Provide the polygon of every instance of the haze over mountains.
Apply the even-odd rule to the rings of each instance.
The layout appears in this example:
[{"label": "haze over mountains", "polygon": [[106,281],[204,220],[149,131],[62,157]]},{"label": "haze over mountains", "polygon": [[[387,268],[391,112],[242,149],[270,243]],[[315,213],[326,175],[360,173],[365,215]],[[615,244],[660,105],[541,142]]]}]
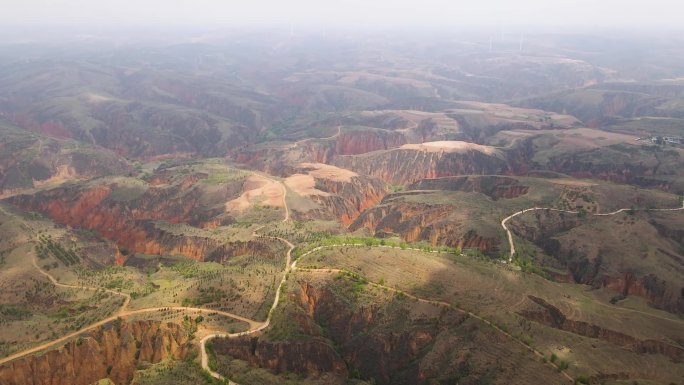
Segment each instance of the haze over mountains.
[{"label": "haze over mountains", "polygon": [[45,29],[55,26],[89,29],[92,35],[102,28],[124,30],[134,26],[198,29],[203,28],[259,27],[286,26],[293,24],[300,28],[317,26],[372,29],[378,27],[400,30],[415,27],[425,28],[433,27],[446,28],[448,32],[466,25],[468,28],[485,26],[524,27],[531,31],[541,27],[556,30],[570,28],[579,31],[600,28],[620,28],[625,31],[646,30],[662,32],[667,29],[682,29],[679,16],[683,5],[671,0],[653,0],[646,3],[634,0],[606,0],[599,2],[588,0],[562,1],[520,0],[513,2],[502,0],[483,0],[476,3],[453,2],[442,0],[426,0],[420,3],[409,0],[380,0],[369,3],[359,0],[344,0],[334,4],[310,0],[293,0],[285,3],[268,0],[257,0],[247,3],[236,4],[215,0],[178,1],[170,4],[161,0],[149,0],[143,3],[126,0],[96,4],[83,0],[66,0],[58,2],[28,0],[24,2],[8,5],[0,20],[14,29],[27,26]]},{"label": "haze over mountains", "polygon": [[[656,1],[647,9],[610,1],[595,6],[562,4],[555,15],[541,12],[549,6],[526,1],[515,6],[494,1],[464,8],[430,1],[411,18],[413,3],[397,2],[392,21],[363,27],[391,5],[378,2],[362,12],[354,1],[334,8],[307,1],[268,9],[258,24],[251,19],[264,3],[254,2],[225,17],[208,13],[226,9],[214,2],[165,8],[154,1],[140,6],[140,16],[126,14],[131,4],[83,5],[86,23],[70,25],[64,10],[48,5],[0,38],[0,385],[174,384],[679,384],[684,377],[684,72],[684,41],[677,35],[649,28],[666,3]],[[477,27],[449,23],[491,13],[521,14],[539,12],[504,24],[476,17]],[[621,6],[605,25],[578,32],[577,24],[591,24],[608,8]],[[49,29],[20,32],[46,20],[50,12],[57,14]],[[662,18],[663,31],[674,27],[676,4]],[[645,20],[629,32],[620,27],[641,15]],[[158,9],[158,23],[138,23]],[[27,4],[10,8],[18,15],[28,12]],[[97,30],[89,25],[108,18]]]}]

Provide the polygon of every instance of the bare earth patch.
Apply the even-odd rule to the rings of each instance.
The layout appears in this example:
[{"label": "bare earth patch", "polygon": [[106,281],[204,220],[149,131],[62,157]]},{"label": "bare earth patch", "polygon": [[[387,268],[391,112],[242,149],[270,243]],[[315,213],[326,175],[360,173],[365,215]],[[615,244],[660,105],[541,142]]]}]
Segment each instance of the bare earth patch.
[{"label": "bare earth patch", "polygon": [[70,180],[74,179],[77,175],[73,167],[69,167],[68,165],[62,165],[57,168],[57,173],[49,178],[44,180],[33,180],[34,186],[39,187],[48,185],[57,184]]},{"label": "bare earth patch", "polygon": [[[417,127],[419,122],[430,118],[437,126],[456,132],[460,131],[459,125],[457,121],[449,117],[444,112],[428,112],[412,110],[403,110],[399,111],[393,111],[403,118],[412,122],[413,128]],[[400,130],[401,131],[405,131],[408,129]]]},{"label": "bare earth patch", "polygon": [[460,141],[436,141],[434,142],[427,142],[419,144],[406,144],[400,147],[402,149],[409,149],[427,152],[449,152],[454,153],[459,152],[476,151],[484,153],[488,155],[493,155],[499,152],[497,148],[489,146],[485,146],[473,143]]},{"label": "bare earth patch", "polygon": [[304,196],[318,195],[321,196],[328,196],[328,193],[315,188],[315,180],[313,176],[309,174],[296,174],[289,177],[285,180],[285,185],[289,188],[294,191],[298,194]]},{"label": "bare earth patch", "polygon": [[622,143],[635,144],[638,137],[636,136],[599,130],[590,128],[574,128],[560,131],[548,130],[540,130],[536,131],[522,130],[520,132],[533,134],[546,133],[552,133],[560,139],[563,144],[577,146],[583,148],[593,148]]},{"label": "bare earth patch", "polygon": [[597,183],[593,183],[585,181],[570,179],[550,179],[549,181],[554,184],[561,185],[569,186],[584,187],[588,187],[597,185]]},{"label": "bare earth patch", "polygon": [[280,185],[276,182],[259,175],[251,175],[245,182],[243,186],[243,192],[240,197],[226,203],[225,208],[227,212],[242,212],[253,205],[258,204],[274,207],[283,207],[283,196],[284,192]]},{"label": "bare earth patch", "polygon": [[358,175],[354,172],[349,170],[325,164],[317,163],[301,163],[298,167],[307,173],[297,173],[287,178],[284,183],[289,188],[298,194],[304,196],[309,196],[313,195],[326,196],[331,195],[328,193],[315,188],[315,178],[326,179],[335,181],[348,182],[354,177]]},{"label": "bare earth patch", "polygon": [[317,178],[330,179],[330,180],[347,182],[351,181],[352,177],[358,176],[358,174],[350,170],[345,169],[330,165],[319,163],[302,163],[298,165],[301,168],[307,169],[309,175],[311,175]]},{"label": "bare earth patch", "polygon": [[474,101],[459,101],[459,104],[472,108],[474,110],[459,110],[459,112],[464,113],[484,112],[494,117],[524,121],[529,120],[531,125],[540,126],[534,122],[540,117],[545,117],[554,122],[563,125],[571,126],[579,123],[578,119],[569,115],[555,113],[538,109],[515,107],[509,105],[497,103],[489,103]]}]

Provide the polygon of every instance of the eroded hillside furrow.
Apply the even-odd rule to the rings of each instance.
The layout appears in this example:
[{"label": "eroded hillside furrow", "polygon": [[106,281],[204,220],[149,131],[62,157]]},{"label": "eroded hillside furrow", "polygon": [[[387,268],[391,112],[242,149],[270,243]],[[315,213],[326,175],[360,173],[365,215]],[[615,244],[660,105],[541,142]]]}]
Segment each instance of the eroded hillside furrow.
[{"label": "eroded hillside furrow", "polygon": [[407,242],[413,242],[426,241],[436,246],[447,246],[465,249],[477,249],[485,253],[495,255],[499,250],[501,241],[498,237],[481,235],[473,229],[468,227],[466,222],[453,219],[448,217],[457,207],[452,205],[419,203],[404,201],[392,201],[399,196],[403,196],[407,194],[420,194],[420,192],[410,192],[388,196],[382,203],[363,212],[349,227],[352,232],[365,227],[379,237],[398,235]]},{"label": "eroded hillside furrow", "polygon": [[547,302],[541,298],[530,295],[527,297],[538,305],[537,309],[520,311],[518,314],[529,320],[585,337],[598,339],[606,341],[637,353],[650,354],[661,354],[666,356],[676,362],[681,362],[684,357],[684,347],[678,346],[670,342],[659,340],[642,340],[618,331],[611,330],[606,328],[583,321],[569,319],[563,314],[561,310]]},{"label": "eroded hillside furrow", "polygon": [[334,163],[340,167],[349,169],[361,174],[374,176],[392,184],[403,185],[412,183],[424,179],[463,175],[477,175],[510,174],[512,170],[507,161],[502,157],[491,155],[478,151],[451,152],[445,151],[419,151],[407,149],[397,149],[389,151],[373,153],[355,157],[348,156],[335,158]]},{"label": "eroded hillside furrow", "polygon": [[129,384],[140,362],[157,363],[168,358],[183,359],[188,355],[192,348],[188,335],[180,325],[155,321],[139,321],[133,322],[115,321],[74,340],[57,349],[51,350],[41,355],[34,355],[16,360],[0,368],[0,383],[4,385],[87,385],[109,377],[116,385],[125,385]]},{"label": "eroded hillside furrow", "polygon": [[120,205],[103,202],[111,190],[105,187],[98,187],[86,191],[75,199],[69,191],[60,189],[32,196],[18,196],[11,199],[12,203],[24,209],[43,213],[58,222],[74,227],[94,231],[100,236],[114,241],[121,247],[133,252],[148,254],[170,254],[183,255],[200,261],[210,251],[219,246],[219,242],[207,238],[192,236],[185,236],[166,231],[158,228],[153,220],[136,220],[132,212]]},{"label": "eroded hillside furrow", "polygon": [[387,193],[386,184],[377,178],[359,175],[348,170],[341,169],[333,166],[317,163],[301,163],[292,175],[285,180],[285,184],[294,192],[302,197],[312,201],[313,205],[300,205],[292,210],[293,217],[299,220],[310,220],[314,219],[335,220],[347,225],[354,221],[362,212],[378,203]]},{"label": "eroded hillside furrow", "polygon": [[460,177],[449,177],[434,179],[424,179],[412,184],[407,187],[408,190],[433,190],[452,191],[479,192],[484,194],[495,200],[516,198],[526,194],[529,190],[529,186],[521,185],[518,179],[501,176],[462,176]]},{"label": "eroded hillside furrow", "polygon": [[[612,288],[622,296],[635,295],[646,299],[651,306],[677,314],[684,313],[684,296],[672,277],[684,269],[683,260],[676,250],[668,247],[669,251],[659,247],[654,251],[669,259],[667,270],[660,269],[656,266],[641,267],[640,261],[647,257],[644,251],[640,251],[633,248],[621,249],[621,244],[612,244],[610,239],[604,239],[605,243],[601,245],[588,244],[586,227],[591,226],[591,219],[583,218],[576,214],[563,212],[556,210],[536,210],[531,220],[526,221],[515,219],[509,223],[512,232],[532,242],[553,258],[558,268],[567,270],[574,283],[590,285],[595,288]],[[665,224],[653,219],[648,222],[649,227],[644,227],[640,236],[647,237],[650,232],[659,233],[663,238],[678,242],[681,231],[669,229]],[[615,233],[608,232],[608,238],[620,233],[616,228]],[[632,261],[628,258],[639,258]]]},{"label": "eroded hillside furrow", "polygon": [[[149,188],[143,196],[132,202],[123,202],[112,199],[112,187],[104,185],[81,189],[73,186],[62,187],[32,195],[21,195],[8,199],[11,203],[25,210],[43,213],[57,222],[77,228],[93,231],[101,237],[112,240],[122,249],[126,249],[130,252],[154,255],[180,255],[201,261],[210,256],[212,260],[223,260],[241,253],[270,257],[274,255],[268,244],[268,240],[245,242],[224,245],[220,239],[176,231],[157,222],[201,224],[211,227],[230,219],[215,209],[200,209],[202,197],[192,187],[197,180],[191,179],[171,188]],[[228,198],[236,195],[239,190],[233,191],[229,188],[223,192]],[[123,264],[126,257],[119,254],[117,262]]]},{"label": "eroded hillside furrow", "polygon": [[[437,331],[426,328],[419,328],[391,333],[372,333],[381,318],[378,307],[364,307],[353,310],[337,300],[335,295],[327,289],[315,287],[307,283],[302,283],[298,304],[314,321],[323,325],[328,332],[331,339],[338,349],[317,339],[293,344],[294,347],[286,348],[282,342],[262,341],[256,338],[243,340],[237,339],[220,339],[215,342],[215,351],[219,354],[227,354],[278,373],[288,369],[299,369],[298,372],[310,374],[331,371],[345,375],[348,368],[353,368],[361,374],[363,378],[375,378],[378,384],[401,383],[414,383],[418,381],[419,374],[416,367],[411,373],[414,382],[397,382],[391,379],[397,376],[398,371],[406,369],[419,355],[422,349],[427,347],[433,342]],[[281,355],[276,353],[289,351],[298,353],[293,355]],[[251,350],[245,349],[245,345],[251,345]]]},{"label": "eroded hillside furrow", "polygon": [[358,155],[380,150],[386,150],[399,147],[404,144],[408,143],[407,138],[402,134],[398,132],[372,131],[360,132],[346,132],[341,134],[335,141],[335,155]]},{"label": "eroded hillside furrow", "polygon": [[[516,362],[522,353],[517,345],[512,345],[491,329],[478,327],[475,321],[466,314],[445,308],[430,316],[411,313],[410,306],[391,300],[387,303],[370,303],[347,297],[345,287],[331,287],[319,281],[315,283],[299,279],[296,293],[291,292],[285,311],[289,319],[287,329],[295,328],[298,333],[285,340],[272,340],[270,334],[250,338],[216,339],[214,349],[219,356],[228,355],[276,373],[291,371],[310,376],[332,373],[343,376],[352,373],[360,378],[384,385],[405,385],[423,383],[448,383],[454,379],[460,379],[467,383],[524,384],[521,373],[534,369],[539,379],[549,384],[564,383],[558,373],[539,362],[528,360],[519,363],[526,368],[520,371],[508,362],[511,358]],[[283,326],[277,324],[273,326],[277,330]]]},{"label": "eroded hillside furrow", "polygon": [[267,342],[255,337],[232,340],[217,339],[213,344],[215,350],[218,354],[231,356],[245,361],[252,366],[268,369],[276,373],[290,372],[311,374],[318,373],[334,373],[344,377],[348,375],[347,365],[334,348],[326,341],[322,339],[314,339],[305,341]]},{"label": "eroded hillside furrow", "polygon": [[354,221],[362,212],[378,203],[386,194],[385,185],[379,179],[364,177],[353,177],[347,182],[321,178],[315,178],[315,185],[318,190],[331,194],[327,196],[319,196],[319,201],[334,217],[334,218],[347,225]]}]

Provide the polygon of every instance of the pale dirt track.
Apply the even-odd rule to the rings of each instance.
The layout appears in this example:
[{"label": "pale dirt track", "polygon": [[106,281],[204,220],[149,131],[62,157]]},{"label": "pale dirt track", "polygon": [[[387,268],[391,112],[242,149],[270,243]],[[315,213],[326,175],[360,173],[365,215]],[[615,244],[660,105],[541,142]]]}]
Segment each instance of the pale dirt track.
[{"label": "pale dirt track", "polygon": [[[67,341],[77,336],[113,321],[120,317],[165,310],[182,310],[208,314],[218,314],[244,322],[249,325],[249,331],[231,334],[225,336],[237,336],[254,333],[262,330],[269,326],[272,313],[279,303],[280,289],[285,282],[286,274],[290,267],[291,253],[294,248],[293,244],[286,239],[275,237],[270,237],[282,241],[288,245],[289,249],[287,253],[286,270],[276,292],[275,300],[269,312],[267,320],[263,322],[254,321],[236,314],[218,310],[201,308],[187,307],[158,307],[130,310],[126,310],[130,302],[131,298],[129,294],[101,288],[64,284],[60,283],[51,275],[40,268],[34,258],[31,262],[40,274],[48,278],[52,284],[59,287],[82,290],[95,291],[103,290],[110,293],[125,298],[117,313],[81,329],[56,339],[0,359],[0,365],[31,354],[36,353]],[[282,199],[285,210],[284,222],[290,219],[290,214],[286,202],[287,191],[281,183],[268,177],[259,174],[259,177],[266,179],[270,182],[279,184],[283,192]],[[201,340],[202,360],[203,367],[208,370],[206,352],[204,344],[209,339],[224,334],[213,334],[205,337]],[[210,374],[217,378],[221,376],[209,370]],[[259,229],[254,230],[254,236]]]},{"label": "pale dirt track", "polygon": [[[447,302],[422,298],[401,290],[374,282],[369,281],[368,284],[391,292],[404,294],[407,297],[421,302],[439,306],[449,308],[467,315],[480,321],[491,327],[498,332],[504,335],[513,341],[514,341],[540,358],[544,357],[543,353],[517,339],[512,335],[491,322],[474,313],[455,307]],[[304,272],[317,273],[323,273],[327,274],[332,273],[353,273],[342,269],[311,269],[297,268],[295,267],[296,270]],[[574,379],[564,371],[559,371],[563,376],[571,382],[574,383]],[[558,366],[554,363],[548,361],[547,364],[558,370]]]},{"label": "pale dirt track", "polygon": [[[126,310],[131,299],[130,295],[107,289],[103,291],[124,297],[125,299],[117,313],[81,329],[61,337],[57,339],[14,354],[0,359],[0,365],[9,362],[27,355],[47,349],[53,346],[67,341],[72,338],[101,326],[115,320],[120,317],[166,310],[181,310],[207,314],[218,314],[238,320],[249,324],[250,329],[260,327],[262,323],[248,319],[239,315],[219,310],[190,307],[175,307],[171,306],[165,307],[158,307],[130,310]],[[38,271],[49,279],[55,286],[59,287],[92,291],[98,291],[104,289],[90,287],[64,284],[60,283],[50,274],[38,267],[35,259],[32,260],[33,264]]]},{"label": "pale dirt track", "polygon": [[[186,307],[160,307],[130,310],[126,310],[131,298],[128,294],[109,290],[105,291],[125,298],[120,309],[116,314],[60,338],[4,358],[0,359],[0,365],[24,356],[44,350],[119,318],[131,315],[164,310],[183,310],[204,313],[211,313],[220,314],[249,324],[249,330],[236,333],[215,333],[207,335],[200,340],[201,358],[201,367],[209,373],[212,377],[224,380],[223,376],[209,368],[206,347],[206,342],[215,337],[235,338],[256,333],[265,329],[270,326],[272,315],[279,303],[282,288],[286,281],[288,272],[297,270],[296,265],[297,261],[291,262],[291,254],[295,247],[289,240],[278,237],[269,237],[284,242],[288,247],[285,268],[282,278],[277,288],[274,301],[264,322],[254,321],[232,313],[209,309]],[[446,302],[421,298],[394,288],[369,281],[371,285],[394,292],[400,292],[409,297],[422,302],[451,308],[457,311],[462,312],[490,326],[495,330],[520,344],[525,348],[539,357],[544,357],[542,353],[516,339],[511,335],[489,321],[475,314],[456,307]],[[537,210],[550,210],[577,214],[577,212],[550,208],[532,207],[515,213],[503,219],[501,224],[507,234],[511,250],[509,261],[514,257],[515,247],[512,234],[506,226],[507,221],[526,212]],[[39,268],[34,258],[33,261],[35,268],[55,285],[60,287],[93,291],[103,290],[98,288],[61,284],[53,276]],[[266,176],[259,175],[272,182],[278,183],[282,190],[282,202],[285,212],[283,223],[291,218],[286,200],[287,190],[282,183]],[[299,269],[299,271],[316,273],[327,272],[347,272],[340,269]],[[318,247],[304,254],[300,258],[327,247],[348,246],[353,245],[334,245],[332,246]],[[593,215],[600,216],[614,215],[631,209],[620,209],[613,212]],[[684,202],[682,207],[669,209],[651,209],[651,211],[677,211],[684,210]],[[561,370],[562,375],[570,381],[574,382],[573,378]],[[258,235],[257,233],[263,226],[254,230],[254,235]],[[228,384],[239,385],[228,379]],[[555,367],[555,364],[548,362],[548,364]],[[340,134],[338,126],[338,132],[335,136]]]},{"label": "pale dirt track", "polygon": [[[564,210],[552,208],[536,207],[525,209],[508,216],[501,221],[501,226],[507,234],[510,250],[509,263],[511,262],[515,254],[515,247],[512,234],[506,225],[506,222],[515,217],[530,211],[542,210],[546,210],[573,214],[577,214],[580,212],[576,211]],[[636,211],[679,211],[684,210],[684,201],[682,207],[676,208],[654,209],[632,209]],[[623,208],[612,212],[592,214],[594,216],[610,216],[631,210],[631,208]]]},{"label": "pale dirt track", "polygon": [[[276,239],[281,241],[288,245],[285,268],[282,278],[276,290],[274,301],[268,313],[267,318],[264,322],[257,325],[250,325],[250,329],[244,332],[232,333],[215,333],[207,335],[200,340],[201,360],[201,367],[209,373],[212,377],[222,380],[226,379],[222,375],[212,370],[209,366],[209,359],[206,348],[206,344],[209,340],[217,337],[232,338],[253,334],[266,329],[270,324],[273,312],[277,307],[279,303],[282,288],[286,281],[288,272],[297,264],[291,262],[291,254],[295,247],[289,240],[278,237],[267,237],[269,238]],[[280,185],[283,193],[282,196],[283,206],[285,209],[285,215],[282,222],[287,222],[290,218],[289,210],[286,199],[287,195],[287,190],[282,183],[268,177],[262,176],[262,177]],[[265,226],[262,226],[254,230],[253,235],[258,236],[257,232]],[[228,379],[228,385],[239,385]]]},{"label": "pale dirt track", "polygon": [[[287,273],[295,270],[304,272],[321,273],[338,273],[347,271],[340,269],[302,269],[296,267],[297,261],[291,262],[291,255],[294,245],[288,240],[277,237],[271,237],[282,241],[289,246],[285,272],[277,290],[275,299],[268,314],[267,320],[257,328],[237,333],[220,333],[207,335],[200,341],[201,353],[201,365],[213,378],[224,379],[220,374],[211,370],[208,364],[208,355],[206,351],[206,342],[210,339],[217,337],[233,338],[252,334],[263,330],[269,326],[273,311],[278,305],[282,286],[286,281]],[[540,358],[544,357],[543,353],[524,343],[489,321],[471,312],[456,307],[446,302],[421,298],[406,292],[387,286],[369,281],[371,285],[394,292],[400,292],[410,298],[426,303],[447,307],[466,314],[490,326],[495,330],[533,353]],[[512,234],[505,225],[507,221],[516,216],[529,211],[547,209],[545,208],[534,207],[517,212],[502,220],[501,224],[508,235],[512,258],[515,252]],[[299,257],[301,258],[324,248],[347,246],[365,246],[363,245],[341,245],[322,246],[315,248]],[[283,203],[287,213],[283,222],[289,220],[289,212],[286,201],[286,190],[283,185]],[[560,374],[570,382],[575,383],[574,379],[564,371],[558,370]],[[613,212],[594,215],[601,216],[614,215],[630,209],[620,209]],[[684,202],[681,208],[665,209],[656,209],[651,211],[675,211],[684,210]],[[559,370],[557,365],[548,360],[547,364]],[[238,385],[238,384],[228,379],[228,385]],[[549,210],[577,213],[573,211],[567,211],[556,209]],[[397,248],[390,246],[376,246],[384,248]],[[410,250],[423,251],[415,248],[406,248]],[[439,251],[431,251],[436,254]]]}]

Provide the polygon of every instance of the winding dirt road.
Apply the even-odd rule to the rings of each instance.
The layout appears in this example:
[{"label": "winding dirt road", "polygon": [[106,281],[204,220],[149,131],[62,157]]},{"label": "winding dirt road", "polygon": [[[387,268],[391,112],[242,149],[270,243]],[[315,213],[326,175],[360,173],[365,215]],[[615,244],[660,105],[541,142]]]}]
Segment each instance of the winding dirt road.
[{"label": "winding dirt road", "polygon": [[[212,338],[219,337],[234,338],[252,334],[263,330],[269,326],[273,312],[278,305],[282,287],[286,283],[287,274],[292,271],[336,273],[348,271],[340,269],[302,269],[296,267],[297,261],[291,262],[291,255],[294,245],[288,240],[278,237],[270,237],[279,240],[289,245],[285,273],[278,287],[275,298],[265,322],[258,327],[247,331],[236,333],[219,333],[207,335],[200,341],[201,351],[201,365],[212,377],[224,380],[223,376],[209,368],[206,347],[206,342]],[[534,354],[538,357],[544,357],[543,353],[517,339],[512,335],[489,321],[471,312],[456,307],[446,302],[421,298],[397,289],[369,281],[371,285],[394,292],[402,293],[408,297],[426,303],[448,307],[468,315],[481,321],[506,336]],[[556,211],[572,213],[579,213],[575,211],[571,211],[549,208],[533,207],[515,213],[502,220],[501,225],[507,233],[511,248],[510,261],[515,253],[515,248],[511,232],[506,226],[506,222],[516,216],[530,211],[546,209]],[[346,245],[342,244],[317,247],[302,255],[300,259],[312,253],[325,248],[345,246],[357,246],[362,247],[366,245]],[[281,184],[283,191],[283,200],[286,211],[285,222],[289,219],[289,211],[286,201],[287,189]],[[614,215],[630,209],[620,209],[613,212],[593,215],[601,216]],[[663,209],[655,209],[651,211],[675,211],[684,210],[684,201],[681,208]],[[558,370],[569,382],[575,382],[572,377],[564,371]],[[547,364],[559,370],[557,365],[549,361]],[[228,379],[229,385],[239,385],[229,379]],[[392,246],[376,246],[384,248],[399,248]],[[423,251],[415,248],[405,248],[410,250]],[[439,251],[430,251],[434,254]]]},{"label": "winding dirt road", "polygon": [[[250,327],[246,331],[235,333],[215,333],[204,336],[200,341],[201,359],[201,367],[216,379],[226,380],[224,377],[210,368],[206,345],[208,341],[217,337],[234,338],[256,333],[269,327],[273,313],[279,303],[281,293],[289,272],[296,270],[315,273],[348,272],[340,269],[297,269],[297,261],[293,262],[291,254],[295,247],[289,240],[279,237],[259,235],[257,232],[266,226],[261,226],[254,230],[253,235],[275,239],[285,243],[288,248],[283,276],[276,290],[274,301],[264,322],[255,321],[235,314],[218,310],[188,307],[161,307],[127,310],[131,299],[129,294],[108,289],[64,284],[60,283],[51,275],[39,267],[34,256],[32,262],[35,268],[52,282],[55,286],[74,289],[94,291],[103,291],[125,298],[117,313],[113,315],[60,338],[4,358],[0,359],[0,365],[25,356],[34,353],[50,348],[121,317],[150,312],[169,310],[181,310],[202,313],[209,313],[220,314],[247,323]],[[421,298],[398,289],[369,281],[371,285],[397,293],[402,293],[408,297],[423,302],[448,307],[466,314],[483,322],[518,343],[538,356],[543,357],[542,353],[518,340],[508,333],[489,321],[473,313],[456,307],[446,302]],[[577,211],[563,210],[553,208],[533,207],[516,212],[501,220],[501,227],[506,231],[510,248],[509,263],[515,255],[515,246],[512,233],[506,224],[512,218],[530,211],[541,210],[547,210],[577,214]],[[283,192],[282,198],[285,211],[283,222],[290,220],[290,214],[287,202],[287,190],[283,183],[262,174],[258,175],[280,185]],[[366,246],[354,244],[341,244],[317,247],[303,254],[300,258],[325,248],[345,246]],[[609,213],[591,214],[595,216],[608,216],[631,210],[624,208]],[[684,210],[684,201],[682,207],[666,209],[650,209],[650,211],[677,211]],[[561,371],[562,375],[571,381],[575,381],[567,373]],[[340,135],[341,129],[338,125],[338,132],[330,138]],[[229,385],[239,385],[229,379],[227,379]],[[416,248],[405,248],[409,250],[424,251]],[[386,248],[398,248],[391,246],[375,246]],[[552,363],[548,363],[552,366],[557,367]],[[430,251],[436,253],[439,251]]]},{"label": "winding dirt road", "polygon": [[[422,298],[402,290],[374,282],[368,281],[369,285],[388,291],[395,293],[400,293],[405,296],[420,302],[449,308],[474,318],[484,323],[534,354],[540,358],[544,357],[543,353],[526,344],[495,324],[484,318],[472,312],[456,307],[449,303],[442,301]],[[319,269],[297,268],[298,271],[313,273],[323,273],[327,274],[334,273],[354,273],[343,269],[327,268],[329,269]],[[560,370],[556,364],[550,361],[545,362],[561,373],[565,378],[574,384],[575,380],[571,376],[564,371]]]},{"label": "winding dirt road", "polygon": [[117,314],[123,312],[124,309],[128,307],[131,299],[130,295],[126,293],[122,293],[114,290],[82,286],[75,285],[63,284],[59,282],[50,274],[39,267],[35,258],[35,256],[32,260],[33,265],[38,271],[38,272],[46,277],[50,280],[52,284],[58,287],[75,289],[93,291],[97,291],[102,290],[109,293],[116,295],[121,296],[125,298]]},{"label": "winding dirt road", "polygon": [[[564,210],[552,208],[536,207],[525,209],[508,216],[501,221],[501,226],[507,234],[510,249],[510,253],[508,262],[511,262],[515,254],[515,246],[512,233],[506,225],[506,222],[515,217],[530,211],[541,210],[546,210],[574,214],[578,214],[578,211]],[[684,210],[684,201],[682,207],[676,208],[648,209],[642,209],[622,208],[612,212],[591,214],[594,216],[611,216],[620,213],[632,210],[637,211],[679,211]]]},{"label": "winding dirt road", "polygon": [[[212,334],[204,337],[200,342],[202,354],[202,365],[214,378],[223,378],[219,374],[211,371],[208,367],[208,359],[205,346],[206,341],[217,336],[237,337],[258,332],[268,327],[274,310],[279,302],[281,289],[284,284],[291,265],[291,255],[294,245],[289,241],[280,237],[262,236],[279,240],[288,245],[288,249],[285,270],[281,281],[277,288],[274,302],[269,311],[268,316],[265,322],[261,322],[249,319],[233,313],[212,309],[189,307],[178,307],[170,306],[127,310],[131,299],[129,294],[103,288],[65,284],[61,283],[53,276],[39,267],[35,258],[32,259],[32,263],[39,273],[44,276],[53,284],[58,287],[92,291],[103,291],[125,298],[117,313],[74,332],[68,334],[56,339],[0,359],[0,365],[14,360],[52,347],[66,342],[72,338],[97,328],[122,317],[139,314],[169,310],[180,310],[206,314],[218,314],[244,322],[250,326],[246,332],[223,334]],[[283,191],[283,203],[285,210],[283,222],[290,220],[290,213],[286,202],[287,190],[282,183],[274,179],[261,175],[260,176],[280,185]],[[265,226],[261,226],[254,231],[254,236],[259,236],[256,232]]]},{"label": "winding dirt road", "polygon": [[[278,240],[284,242],[288,247],[285,268],[282,279],[276,289],[274,301],[264,322],[254,326],[250,325],[250,329],[244,332],[232,333],[215,333],[207,335],[200,340],[201,367],[216,379],[225,380],[222,375],[212,370],[209,366],[209,359],[206,347],[206,343],[210,340],[217,337],[230,338],[234,338],[252,334],[259,332],[269,327],[272,317],[274,311],[278,306],[283,285],[285,284],[289,272],[296,266],[296,261],[291,263],[291,254],[295,247],[289,240],[283,238],[271,236],[261,236]],[[285,209],[285,215],[282,222],[287,222],[290,218],[289,209],[287,203],[287,190],[283,183],[262,175],[262,177],[280,185],[283,191],[283,206]],[[253,236],[260,236],[256,233],[265,226],[261,226],[253,231]],[[227,379],[229,385],[239,385],[229,379]]]},{"label": "winding dirt road", "polygon": [[508,238],[510,249],[509,263],[511,262],[515,254],[515,247],[512,234],[506,225],[506,222],[515,217],[530,211],[541,210],[547,210],[577,214],[577,211],[570,211],[551,208],[535,207],[519,211],[505,218],[501,221],[501,225],[506,232]]},{"label": "winding dirt road", "polygon": [[124,297],[125,299],[117,313],[81,329],[56,339],[0,359],[0,365],[4,364],[27,355],[41,351],[67,341],[70,339],[122,317],[153,312],[171,310],[180,310],[204,314],[218,314],[238,320],[247,323],[250,329],[260,328],[263,323],[248,319],[239,315],[219,310],[203,308],[187,307],[176,307],[172,306],[147,308],[126,310],[131,300],[130,294],[122,293],[112,290],[83,286],[63,284],[59,282],[51,275],[47,272],[41,269],[34,258],[32,262],[34,266],[40,273],[48,278],[55,286],[59,287],[82,290],[94,291],[103,290],[110,293]]}]

